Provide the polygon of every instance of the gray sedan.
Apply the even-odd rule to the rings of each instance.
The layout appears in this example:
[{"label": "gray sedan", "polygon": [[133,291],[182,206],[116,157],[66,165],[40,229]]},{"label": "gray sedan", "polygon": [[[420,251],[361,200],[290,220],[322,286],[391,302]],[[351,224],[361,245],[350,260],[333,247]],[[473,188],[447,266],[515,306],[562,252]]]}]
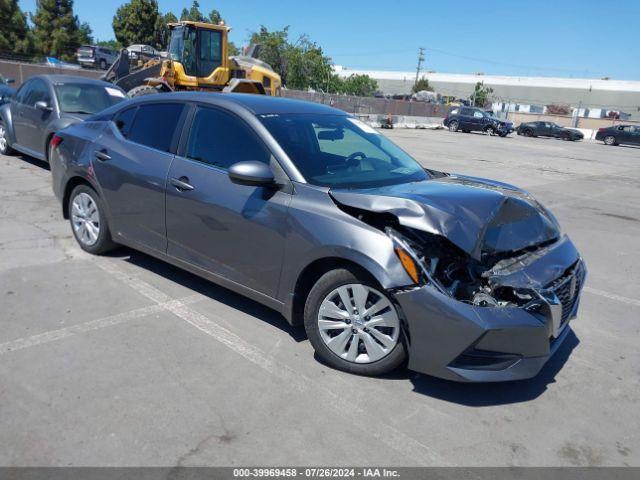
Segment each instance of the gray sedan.
[{"label": "gray sedan", "polygon": [[109,109],[55,135],[51,160],[54,190],[79,244],[87,253],[102,254],[120,243],[150,254],[238,292],[279,311],[292,325],[303,325],[319,359],[334,368],[365,375],[381,375],[408,361],[409,369],[457,381],[502,381],[534,377],[568,336],[570,320],[575,317],[586,272],[583,260],[552,214],[521,189],[497,182],[425,169],[373,128],[341,111],[313,103],[253,95],[178,93],[141,97]]},{"label": "gray sedan", "polygon": [[8,102],[0,106],[0,154],[10,154],[17,151],[41,160],[49,161],[48,153],[49,143],[55,132],[75,123],[80,122],[89,116],[125,100],[126,95],[120,88],[108,83],[78,76],[60,75],[42,75],[29,78],[18,90]]}]

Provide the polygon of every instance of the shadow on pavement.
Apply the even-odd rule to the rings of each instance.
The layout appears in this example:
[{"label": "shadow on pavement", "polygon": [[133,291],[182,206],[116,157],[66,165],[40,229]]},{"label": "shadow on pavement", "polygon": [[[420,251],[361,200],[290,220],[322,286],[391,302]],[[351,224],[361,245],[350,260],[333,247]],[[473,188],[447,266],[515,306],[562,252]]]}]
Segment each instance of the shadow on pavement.
[{"label": "shadow on pavement", "polygon": [[109,255],[150,271],[170,281],[178,284],[242,312],[280,329],[287,333],[298,343],[307,339],[303,328],[291,326],[280,313],[239,294],[163,261],[142,253],[122,246]]}]

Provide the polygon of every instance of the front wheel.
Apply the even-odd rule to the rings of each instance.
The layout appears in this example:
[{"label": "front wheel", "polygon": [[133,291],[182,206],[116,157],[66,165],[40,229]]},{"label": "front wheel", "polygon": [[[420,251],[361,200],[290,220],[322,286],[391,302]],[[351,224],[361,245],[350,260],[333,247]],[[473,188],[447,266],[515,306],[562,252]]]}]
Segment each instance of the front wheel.
[{"label": "front wheel", "polygon": [[604,142],[606,145],[613,146],[617,144],[616,138],[613,136],[609,135],[604,138]]},{"label": "front wheel", "polygon": [[490,136],[493,136],[495,133],[495,129],[492,127],[488,127],[485,129],[485,133]]},{"label": "front wheel", "polygon": [[401,323],[396,306],[381,288],[364,275],[344,269],[337,269],[327,273],[320,278],[311,290],[305,304],[304,317],[305,330],[311,343],[320,359],[331,367],[347,372],[364,375],[380,375],[390,372],[402,364],[406,357],[401,328]]},{"label": "front wheel", "polygon": [[4,122],[0,119],[0,154],[5,155],[10,155],[14,153],[14,150],[10,146],[8,141],[7,134]]},{"label": "front wheel", "polygon": [[102,254],[107,252],[115,247],[111,237],[102,201],[95,191],[87,185],[79,185],[72,192],[69,199],[68,209],[70,222],[74,236],[82,249],[93,254]]}]

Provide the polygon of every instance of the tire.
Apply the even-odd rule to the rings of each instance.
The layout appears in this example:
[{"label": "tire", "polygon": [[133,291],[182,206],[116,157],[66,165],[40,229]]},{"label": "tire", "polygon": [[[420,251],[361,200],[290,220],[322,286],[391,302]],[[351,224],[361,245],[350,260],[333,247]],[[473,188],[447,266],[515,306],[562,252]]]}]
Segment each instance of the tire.
[{"label": "tire", "polygon": [[464,129],[466,130],[460,130],[464,133],[470,133],[470,130],[468,130]]},{"label": "tire", "polygon": [[529,129],[525,129],[527,130],[524,130],[523,135],[526,137],[533,137],[533,130]]},{"label": "tire", "polygon": [[152,86],[146,85],[142,85],[135,87],[128,92],[128,96],[131,98],[139,97],[139,96],[155,94],[159,93],[159,90]]},{"label": "tire", "polygon": [[[381,287],[365,275],[346,269],[336,269],[324,274],[312,288],[307,298],[304,310],[304,324],[307,335],[318,357],[326,364],[336,369],[360,375],[375,376],[391,372],[402,364],[406,358],[406,352],[400,318],[397,308]],[[347,309],[354,309],[354,305],[358,305],[362,308],[379,308],[373,317],[360,317],[363,311],[349,313]],[[354,302],[348,307],[342,302],[342,298]],[[376,326],[369,325],[371,321],[376,321]],[[321,311],[327,312],[321,317]],[[331,328],[334,323],[337,327]]]},{"label": "tire", "polygon": [[86,252],[97,255],[105,253],[116,247],[116,244],[112,241],[110,232],[105,213],[104,205],[101,199],[93,189],[86,185],[78,185],[72,192],[69,198],[68,208],[70,225],[74,236],[80,247]]},{"label": "tire", "polygon": [[604,144],[609,146],[613,146],[617,145],[617,141],[615,137],[611,135],[607,135],[609,136],[605,136],[603,140]]},{"label": "tire", "polygon": [[11,147],[8,142],[6,130],[4,121],[0,119],[0,154],[5,155],[12,155],[15,151]]},{"label": "tire", "polygon": [[107,70],[107,63],[105,59],[101,59],[99,63],[100,69],[103,70]]},{"label": "tire", "polygon": [[459,127],[459,124],[457,120],[454,120],[450,122],[448,126],[449,131],[453,132],[457,132]]},{"label": "tire", "polygon": [[487,127],[484,131],[487,135],[492,136],[496,134],[496,132],[494,128],[492,127]]}]

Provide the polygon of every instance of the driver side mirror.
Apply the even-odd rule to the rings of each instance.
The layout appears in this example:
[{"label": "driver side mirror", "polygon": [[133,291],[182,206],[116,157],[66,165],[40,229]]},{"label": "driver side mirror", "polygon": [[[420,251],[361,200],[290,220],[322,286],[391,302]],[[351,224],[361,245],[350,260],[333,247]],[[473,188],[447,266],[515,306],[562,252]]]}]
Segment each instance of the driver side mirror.
[{"label": "driver side mirror", "polygon": [[42,101],[38,101],[34,104],[35,108],[45,112],[50,112],[53,110],[51,106],[45,101],[40,100]]},{"label": "driver side mirror", "polygon": [[276,186],[274,175],[269,166],[261,162],[253,161],[245,161],[234,164],[229,168],[228,173],[231,182],[239,185],[252,186]]}]

